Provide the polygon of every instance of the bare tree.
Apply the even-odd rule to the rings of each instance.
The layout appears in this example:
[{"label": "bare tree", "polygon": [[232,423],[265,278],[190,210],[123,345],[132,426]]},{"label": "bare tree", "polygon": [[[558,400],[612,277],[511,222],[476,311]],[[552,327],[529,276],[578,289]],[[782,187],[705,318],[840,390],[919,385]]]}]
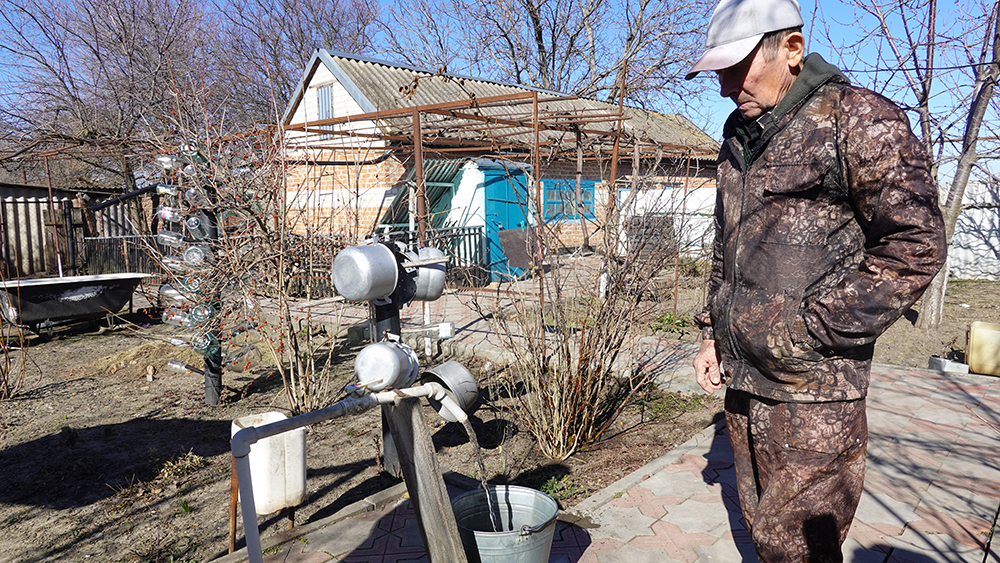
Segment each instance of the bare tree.
[{"label": "bare tree", "polygon": [[324,48],[353,53],[364,53],[370,50],[370,30],[377,14],[377,3],[372,0],[216,0],[216,7],[220,15],[222,40],[217,53],[222,62],[229,91],[227,103],[244,121],[273,124],[275,108],[279,110],[290,100],[310,58],[317,48]]},{"label": "bare tree", "polygon": [[[883,92],[913,113],[918,135],[934,158],[933,174],[939,183],[949,243],[961,213],[966,186],[980,161],[997,157],[997,112],[995,85],[1000,69],[1000,2],[979,1],[955,5],[946,10],[939,7],[936,0],[854,0],[846,4],[854,7],[855,17],[853,21],[837,22],[825,17],[823,41],[836,53],[841,53],[843,66],[861,77],[857,82]],[[921,328],[929,329],[940,325],[947,273],[943,271],[936,278],[924,296],[919,323]],[[856,42],[846,43],[832,38],[846,35],[833,31],[837,25],[873,30]]]},{"label": "bare tree", "polygon": [[151,137],[167,135],[186,122],[202,122],[205,113],[193,113],[183,100],[207,97],[206,86],[211,68],[202,61],[205,18],[197,3],[186,0],[76,0],[54,3],[37,0],[3,0],[0,4],[0,46],[16,72],[7,72],[0,99],[0,116],[14,130],[7,136],[7,147],[71,151],[75,161],[87,164],[73,179],[73,183],[130,188],[135,182],[127,157],[139,147],[146,146]]},{"label": "bare tree", "polygon": [[[627,0],[623,3],[606,0],[448,0],[439,3],[428,0],[409,0],[386,13],[379,21],[386,52],[428,69],[446,68],[492,79],[607,100],[616,100],[620,75],[627,62],[626,96],[635,103],[654,104],[680,100],[701,83],[686,83],[680,78],[700,49],[703,38],[700,30],[711,8],[706,1]],[[402,31],[416,28],[428,31],[422,34]]]}]

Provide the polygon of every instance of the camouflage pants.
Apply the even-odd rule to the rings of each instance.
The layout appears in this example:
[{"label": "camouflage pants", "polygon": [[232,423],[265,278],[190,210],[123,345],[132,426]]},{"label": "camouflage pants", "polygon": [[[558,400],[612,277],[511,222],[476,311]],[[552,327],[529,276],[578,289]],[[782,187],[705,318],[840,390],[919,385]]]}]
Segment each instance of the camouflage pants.
[{"label": "camouflage pants", "polygon": [[726,419],[734,454],[738,490],[743,512],[761,563],[794,562],[822,563],[843,561],[841,546],[845,540],[859,502],[863,483],[867,442],[867,424],[864,399],[854,401],[815,403],[784,403],[769,400],[742,392],[729,390],[725,401]]}]

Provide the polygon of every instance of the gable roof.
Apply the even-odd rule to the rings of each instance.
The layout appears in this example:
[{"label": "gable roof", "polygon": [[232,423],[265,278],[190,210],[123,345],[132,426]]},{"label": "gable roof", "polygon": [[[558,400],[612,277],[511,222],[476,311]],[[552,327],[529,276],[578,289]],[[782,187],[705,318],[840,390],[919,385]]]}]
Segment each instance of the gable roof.
[{"label": "gable roof", "polygon": [[[291,122],[318,68],[322,65],[329,71],[363,111],[361,115],[376,122],[384,135],[398,137],[411,127],[406,109],[411,108],[435,108],[425,119],[431,132],[441,138],[483,138],[482,120],[488,117],[494,121],[489,133],[511,142],[530,144],[532,115],[531,95],[538,94],[540,121],[544,120],[542,140],[547,143],[562,143],[575,140],[574,131],[578,127],[591,142],[612,143],[618,115],[618,105],[529,87],[442,72],[437,73],[409,66],[320,49],[315,52],[283,115],[285,129],[306,130],[306,124]],[[683,116],[629,107],[624,107],[623,136],[675,152],[715,158],[719,144]],[[470,114],[475,114],[480,119],[475,127],[468,127]],[[319,131],[318,124],[308,124],[312,131]],[[395,117],[379,117],[395,111]]]}]

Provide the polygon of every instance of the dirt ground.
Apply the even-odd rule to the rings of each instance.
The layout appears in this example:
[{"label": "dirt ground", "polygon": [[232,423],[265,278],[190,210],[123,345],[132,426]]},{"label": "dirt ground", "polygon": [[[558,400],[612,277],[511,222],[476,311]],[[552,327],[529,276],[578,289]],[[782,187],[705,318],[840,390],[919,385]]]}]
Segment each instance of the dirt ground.
[{"label": "dirt ground", "polygon": [[[107,330],[94,323],[58,329],[49,341],[34,338],[28,343],[32,364],[20,394],[0,407],[0,561],[207,561],[226,553],[228,544],[231,420],[251,413],[281,409],[284,404],[280,379],[262,374],[226,374],[222,405],[205,406],[201,376],[172,373],[163,366],[173,357],[197,365],[197,358],[147,336],[169,334],[168,326],[152,323],[140,333],[122,328]],[[669,395],[627,411],[612,436],[567,461],[555,463],[539,457],[530,438],[486,401],[472,420],[484,451],[486,468],[492,482],[514,482],[545,490],[569,507],[664,453],[710,424],[722,409],[717,397]],[[296,512],[296,523],[312,522],[399,481],[380,470],[378,461],[379,415],[377,410],[312,426],[308,435],[308,499]],[[949,287],[943,328],[928,335],[912,326],[913,313],[890,329],[877,345],[876,362],[926,368],[928,356],[954,354],[964,346],[966,327],[973,320],[1000,322],[1000,282],[952,282]],[[428,409],[426,413],[442,468],[476,477],[474,453],[460,424],[448,424]],[[285,521],[278,514],[259,517],[263,536],[283,530]],[[689,283],[679,313],[687,319],[700,293],[697,283]],[[485,382],[485,362],[474,357],[459,359]],[[345,351],[341,364],[344,384],[350,380],[354,350]],[[135,314],[131,319],[140,324],[149,320]],[[680,337],[694,341],[693,330]]]}]

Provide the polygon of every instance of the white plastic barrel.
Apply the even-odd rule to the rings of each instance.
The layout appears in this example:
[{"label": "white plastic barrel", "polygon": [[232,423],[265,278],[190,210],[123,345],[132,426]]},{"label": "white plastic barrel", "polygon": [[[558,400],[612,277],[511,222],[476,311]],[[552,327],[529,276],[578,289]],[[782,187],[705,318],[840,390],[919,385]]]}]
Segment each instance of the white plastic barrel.
[{"label": "white plastic barrel", "polygon": [[[270,514],[287,507],[296,507],[306,499],[306,428],[298,428],[288,432],[265,438],[251,445],[249,459],[255,511],[258,515]],[[281,412],[265,412],[238,418],[232,422],[231,437],[244,428],[261,426],[288,418]]]}]

